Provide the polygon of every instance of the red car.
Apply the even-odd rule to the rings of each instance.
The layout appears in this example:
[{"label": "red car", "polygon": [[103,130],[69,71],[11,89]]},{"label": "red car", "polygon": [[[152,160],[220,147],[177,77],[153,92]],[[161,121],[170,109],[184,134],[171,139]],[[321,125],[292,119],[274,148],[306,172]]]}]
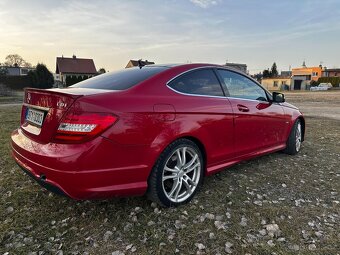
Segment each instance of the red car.
[{"label": "red car", "polygon": [[88,199],[147,194],[149,198],[163,206],[174,206],[190,201],[197,191],[205,175],[210,175],[238,162],[262,155],[282,150],[289,154],[295,154],[300,150],[305,131],[305,121],[299,110],[292,105],[284,102],[284,95],[279,93],[270,93],[248,76],[235,70],[221,66],[205,64],[186,64],[182,65],[153,65],[126,69],[97,76],[64,89],[26,89],[21,116],[21,126],[12,133],[11,139],[13,157],[22,169],[43,186],[50,190],[75,199]]}]

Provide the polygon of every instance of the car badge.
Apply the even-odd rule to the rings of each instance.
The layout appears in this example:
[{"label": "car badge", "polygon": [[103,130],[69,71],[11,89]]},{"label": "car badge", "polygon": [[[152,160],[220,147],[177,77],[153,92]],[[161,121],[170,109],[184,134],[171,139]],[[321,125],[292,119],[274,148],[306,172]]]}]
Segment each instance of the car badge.
[{"label": "car badge", "polygon": [[57,103],[57,107],[62,108],[66,107],[68,105],[62,101],[58,101]]},{"label": "car badge", "polygon": [[28,104],[31,100],[31,95],[28,91],[27,96],[27,98],[26,99]]}]

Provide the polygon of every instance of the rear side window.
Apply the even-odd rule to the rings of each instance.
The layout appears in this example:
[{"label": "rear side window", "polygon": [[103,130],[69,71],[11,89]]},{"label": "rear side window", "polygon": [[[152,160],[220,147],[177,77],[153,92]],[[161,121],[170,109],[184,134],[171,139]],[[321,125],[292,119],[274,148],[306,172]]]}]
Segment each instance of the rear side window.
[{"label": "rear side window", "polygon": [[167,67],[144,67],[140,69],[139,67],[134,67],[108,73],[97,76],[78,83],[70,87],[85,88],[101,89],[114,90],[124,90],[130,88],[147,79],[167,69]]},{"label": "rear side window", "polygon": [[196,70],[182,75],[171,82],[168,85],[176,91],[188,94],[204,95],[213,96],[224,96],[221,86],[214,72],[210,69],[202,69],[200,70]]}]

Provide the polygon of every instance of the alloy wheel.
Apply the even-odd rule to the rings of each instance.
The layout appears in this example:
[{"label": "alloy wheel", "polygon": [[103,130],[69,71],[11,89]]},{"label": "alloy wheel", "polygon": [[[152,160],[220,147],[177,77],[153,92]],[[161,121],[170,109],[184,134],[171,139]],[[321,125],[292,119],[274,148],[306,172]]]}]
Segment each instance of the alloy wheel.
[{"label": "alloy wheel", "polygon": [[196,189],[200,180],[201,176],[201,165],[199,156],[197,152],[193,149],[189,147],[184,146],[175,150],[167,160],[163,170],[162,177],[162,185],[164,193],[168,199],[172,202],[179,203],[184,201],[189,198]]},{"label": "alloy wheel", "polygon": [[301,123],[299,122],[297,123],[296,132],[296,151],[299,151],[301,147],[302,138],[301,129]]}]

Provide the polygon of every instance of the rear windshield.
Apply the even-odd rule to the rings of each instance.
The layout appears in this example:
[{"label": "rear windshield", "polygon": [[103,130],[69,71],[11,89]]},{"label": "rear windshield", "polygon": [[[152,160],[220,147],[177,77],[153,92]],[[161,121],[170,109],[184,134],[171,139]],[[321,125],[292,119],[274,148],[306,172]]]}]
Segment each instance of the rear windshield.
[{"label": "rear windshield", "polygon": [[85,80],[74,85],[69,87],[86,88],[100,89],[115,90],[125,90],[167,69],[167,67],[155,66],[153,67],[144,67],[140,69],[139,67],[128,68],[121,70],[99,75],[95,77]]}]

